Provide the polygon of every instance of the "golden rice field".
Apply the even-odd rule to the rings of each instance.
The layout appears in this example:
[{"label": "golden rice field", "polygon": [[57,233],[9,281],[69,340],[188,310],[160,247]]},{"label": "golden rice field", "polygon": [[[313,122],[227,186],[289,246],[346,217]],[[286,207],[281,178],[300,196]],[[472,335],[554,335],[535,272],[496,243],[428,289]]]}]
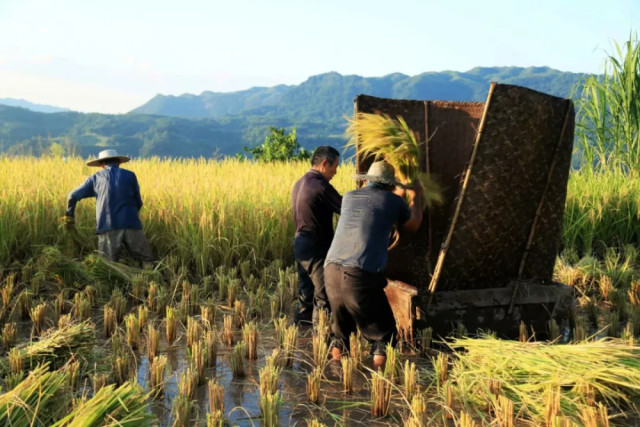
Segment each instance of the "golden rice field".
[{"label": "golden rice field", "polygon": [[[146,271],[102,260],[94,255],[95,202],[84,199],[76,210],[77,235],[67,231],[58,223],[65,210],[66,195],[94,171],[80,159],[24,158],[0,157],[0,384],[0,426],[84,426],[361,425],[523,425],[578,426],[633,425],[639,418],[634,404],[640,396],[640,272],[638,237],[640,233],[640,179],[623,174],[572,174],[569,184],[562,251],[555,278],[576,288],[579,305],[569,331],[550,323],[549,330],[554,343],[528,341],[525,324],[522,342],[503,342],[489,335],[474,339],[459,337],[446,345],[435,343],[428,329],[416,332],[420,340],[402,351],[391,348],[385,372],[373,372],[366,342],[360,336],[352,336],[352,352],[339,366],[327,360],[327,318],[314,331],[290,325],[297,285],[292,260],[293,225],[290,212],[289,188],[309,168],[305,163],[265,164],[225,160],[137,160],[123,166],[137,173],[143,197],[142,221],[160,262],[154,271]],[[341,194],[354,188],[354,166],[343,164],[332,182]]]}]

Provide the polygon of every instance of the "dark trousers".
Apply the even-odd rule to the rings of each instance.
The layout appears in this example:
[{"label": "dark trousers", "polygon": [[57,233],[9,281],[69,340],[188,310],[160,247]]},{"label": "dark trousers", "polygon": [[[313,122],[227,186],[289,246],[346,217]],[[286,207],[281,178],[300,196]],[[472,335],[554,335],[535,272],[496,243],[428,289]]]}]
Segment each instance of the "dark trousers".
[{"label": "dark trousers", "polygon": [[315,313],[319,309],[329,311],[330,307],[325,289],[324,276],[324,263],[328,249],[324,245],[320,245],[314,240],[304,236],[296,236],[294,243],[294,256],[296,261],[299,279],[298,282],[298,292],[299,308],[295,315],[294,322],[297,324],[301,321],[311,322],[314,317],[314,307],[316,308]]},{"label": "dark trousers", "polygon": [[383,273],[371,273],[356,267],[346,267],[332,263],[325,267],[325,275],[326,289],[333,315],[331,330],[334,341],[334,346],[340,347],[344,350],[349,350],[349,338],[351,333],[356,333],[358,327],[363,335],[372,345],[371,354],[386,354],[385,349],[387,344],[395,345],[396,329],[395,318],[384,291],[387,281]]},{"label": "dark trousers", "polygon": [[151,248],[143,230],[133,229],[118,229],[108,231],[98,234],[98,251],[100,255],[112,261],[118,261],[123,248],[126,247],[130,254],[140,263],[151,262],[154,260],[153,254]]}]

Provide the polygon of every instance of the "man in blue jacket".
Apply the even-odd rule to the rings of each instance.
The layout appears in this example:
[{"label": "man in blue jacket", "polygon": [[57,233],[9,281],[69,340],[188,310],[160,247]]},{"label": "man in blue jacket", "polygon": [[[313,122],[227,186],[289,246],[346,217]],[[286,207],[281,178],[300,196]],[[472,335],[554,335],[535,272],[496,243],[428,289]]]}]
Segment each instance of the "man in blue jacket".
[{"label": "man in blue jacket", "polygon": [[129,170],[121,169],[119,165],[130,160],[127,156],[118,155],[116,150],[105,150],[99,153],[98,159],[90,161],[86,164],[103,168],[88,178],[85,182],[68,195],[66,217],[68,226],[73,226],[76,203],[83,198],[96,197],[96,233],[98,237],[98,250],[101,255],[110,260],[117,261],[124,245],[130,253],[142,266],[153,261],[153,255],[148,241],[143,231],[138,212],[143,205],[138,182],[135,174]]}]

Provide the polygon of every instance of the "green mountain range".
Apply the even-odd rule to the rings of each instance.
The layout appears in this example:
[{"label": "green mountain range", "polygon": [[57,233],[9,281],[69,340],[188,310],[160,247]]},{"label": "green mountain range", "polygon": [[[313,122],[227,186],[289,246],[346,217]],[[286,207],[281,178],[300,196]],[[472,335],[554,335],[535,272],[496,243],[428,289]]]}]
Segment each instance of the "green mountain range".
[{"label": "green mountain range", "polygon": [[311,150],[318,145],[329,144],[340,148],[344,143],[345,116],[353,113],[353,100],[359,94],[402,99],[468,101],[485,101],[490,81],[519,85],[563,97],[571,97],[572,89],[586,75],[559,71],[545,67],[493,67],[489,68],[475,68],[467,72],[430,72],[412,76],[396,73],[381,77],[344,76],[334,72],[313,76],[299,85],[263,87],[228,93],[203,92],[199,95],[188,94],[177,96],[158,95],[145,104],[125,115],[87,114],[72,112],[40,113],[21,108],[0,105],[0,152],[15,154],[47,154],[52,143],[83,156],[93,155],[105,147],[116,148],[120,152],[133,156],[161,156],[184,157],[231,155],[241,151],[243,146],[254,146],[262,143],[271,126],[289,129],[296,126],[299,141],[303,147]]}]

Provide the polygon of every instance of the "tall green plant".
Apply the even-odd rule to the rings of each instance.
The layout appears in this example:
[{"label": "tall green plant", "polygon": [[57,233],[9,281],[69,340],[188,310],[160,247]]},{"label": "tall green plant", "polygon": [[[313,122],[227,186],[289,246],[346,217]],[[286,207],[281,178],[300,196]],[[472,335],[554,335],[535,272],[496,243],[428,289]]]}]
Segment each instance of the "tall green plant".
[{"label": "tall green plant", "polygon": [[590,171],[619,170],[625,172],[636,170],[640,167],[640,98],[638,94],[640,90],[640,44],[636,35],[631,37],[622,46],[615,42],[615,55],[608,55],[605,60],[604,75],[586,78],[578,105],[578,116],[577,133],[582,153],[582,168]]}]

